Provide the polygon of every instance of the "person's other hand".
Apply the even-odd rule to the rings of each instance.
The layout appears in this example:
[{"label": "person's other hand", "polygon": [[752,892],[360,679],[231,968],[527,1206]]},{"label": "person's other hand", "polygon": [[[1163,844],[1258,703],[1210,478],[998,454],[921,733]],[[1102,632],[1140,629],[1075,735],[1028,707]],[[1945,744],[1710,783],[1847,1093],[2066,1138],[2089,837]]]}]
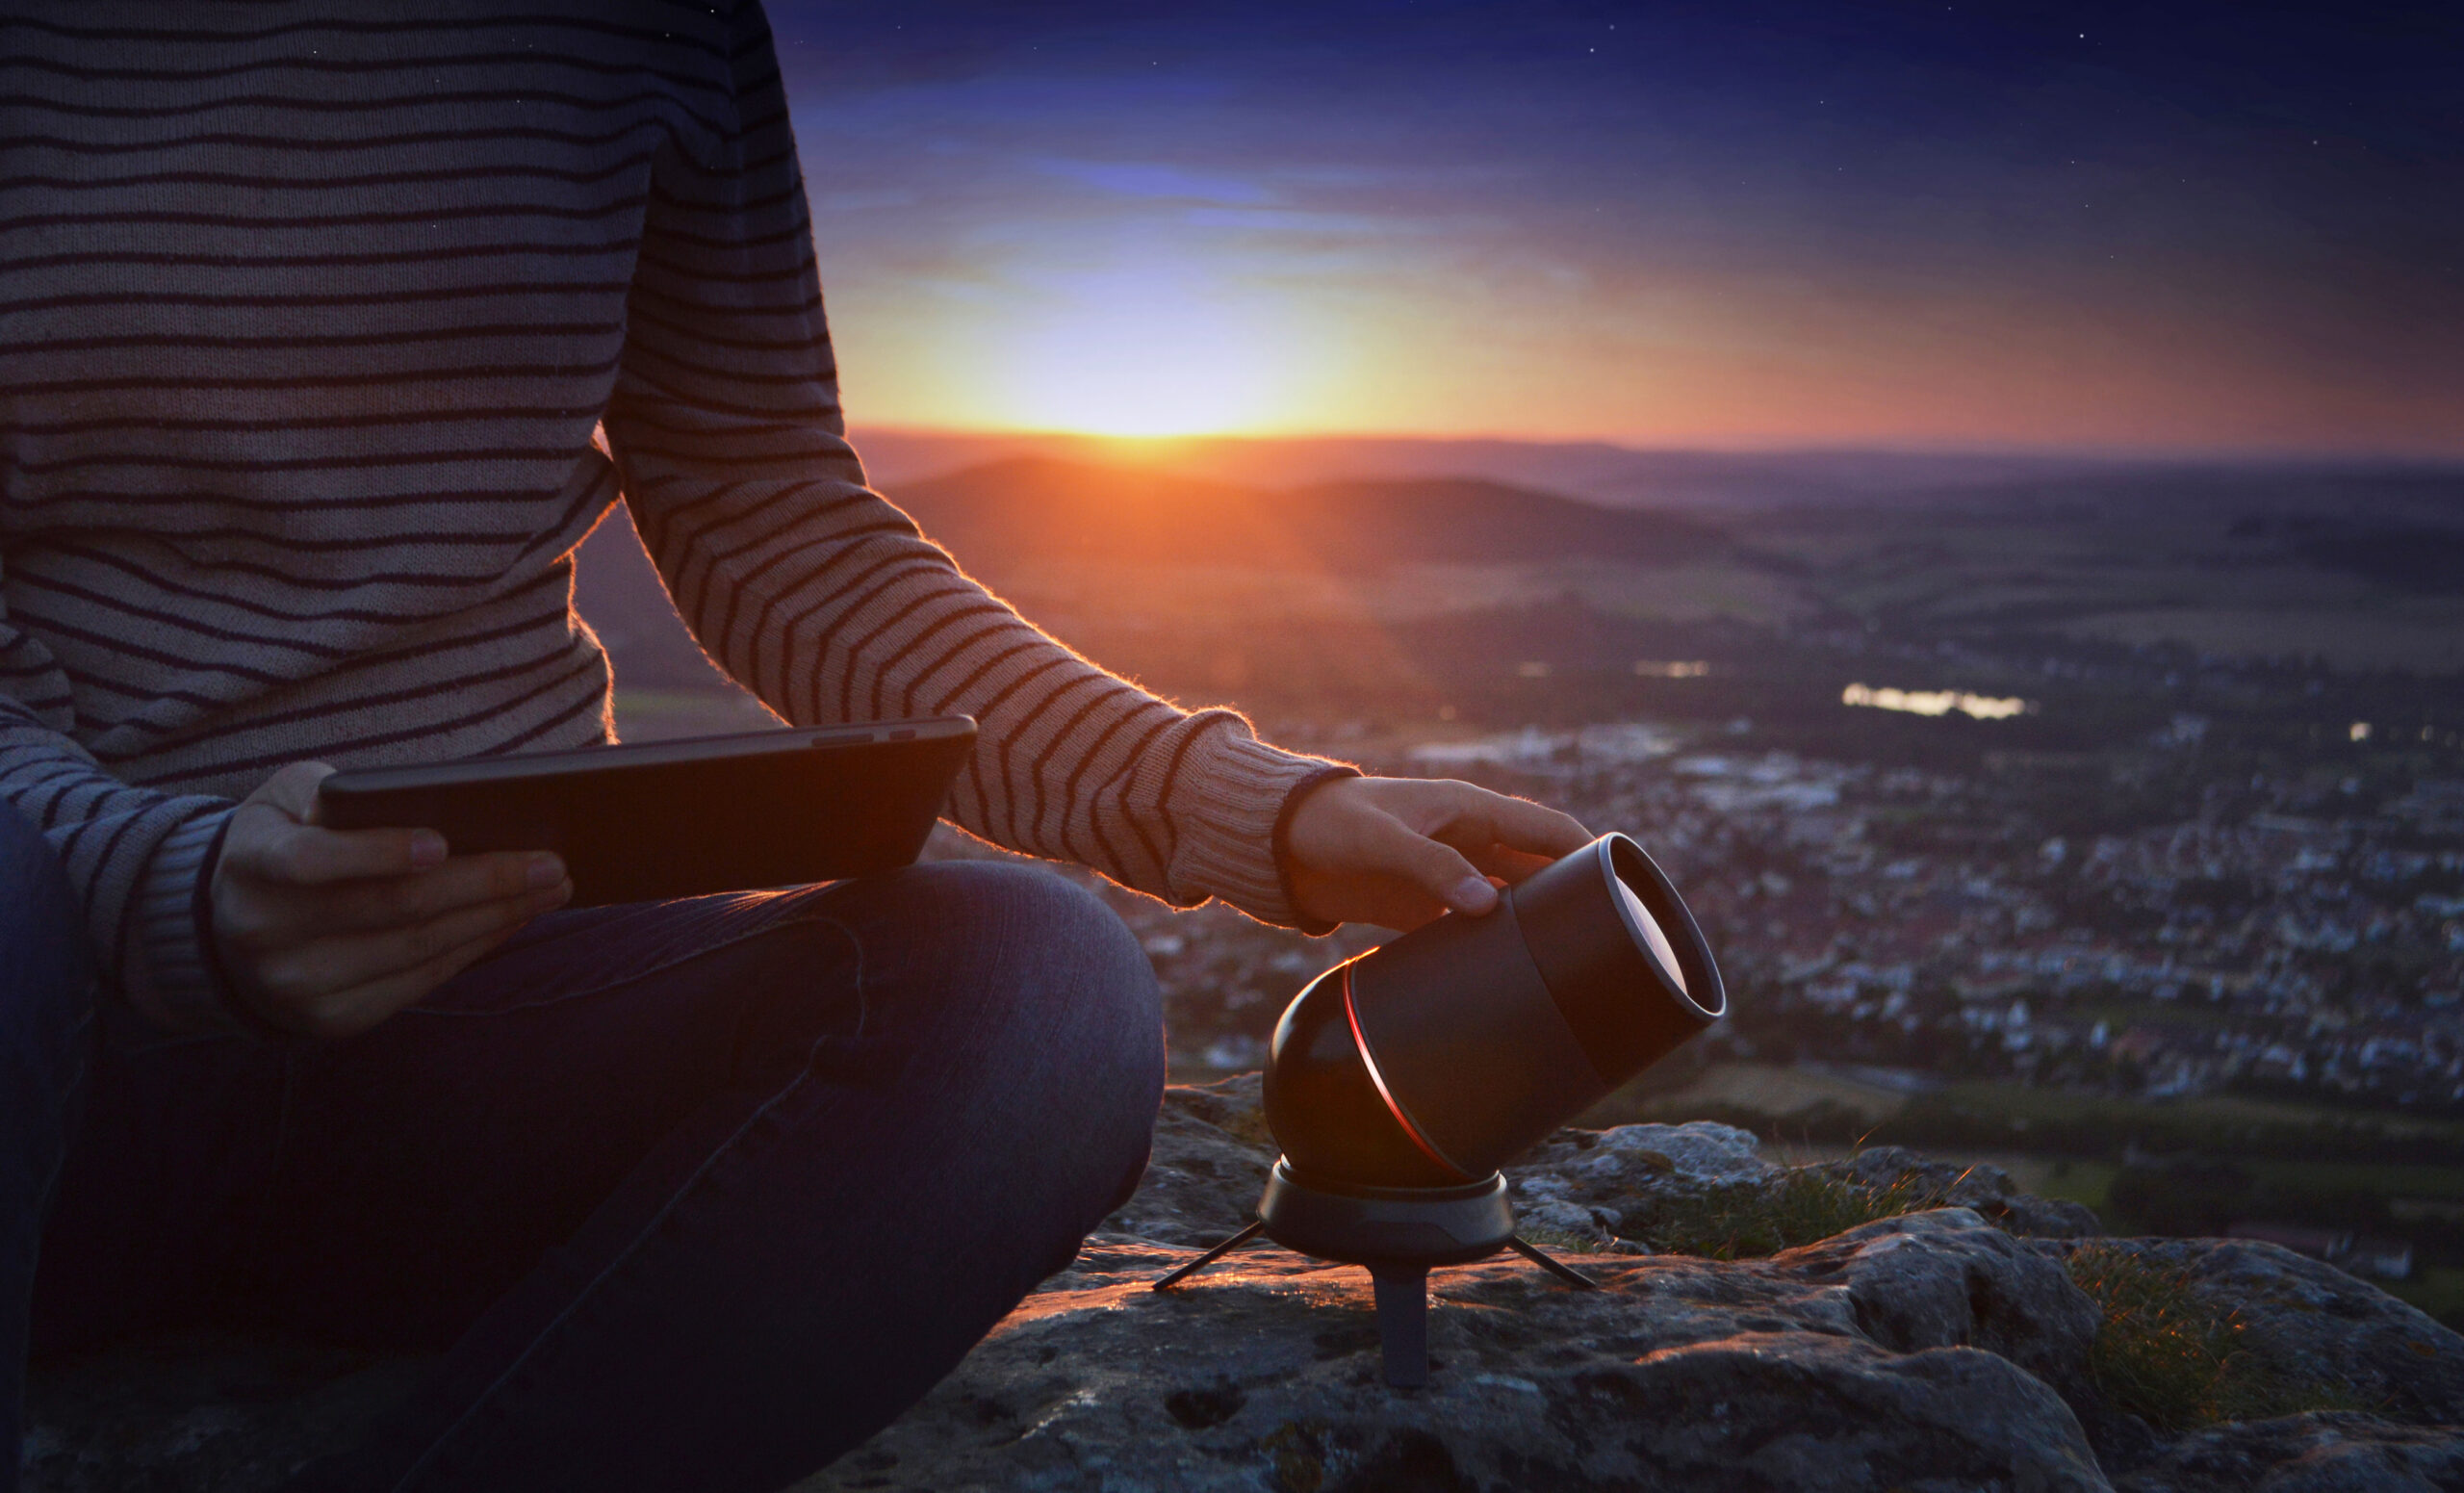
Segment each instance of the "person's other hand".
[{"label": "person's other hand", "polygon": [[1582,824],[1563,812],[1458,781],[1359,777],[1329,780],[1312,789],[1294,811],[1286,829],[1287,874],[1299,913],[1331,922],[1361,921],[1407,931],[1450,911],[1477,916],[1494,909],[1500,897],[1493,881],[1515,884],[1595,837]]},{"label": "person's other hand", "polygon": [[238,806],[230,822],[210,885],[213,937],[236,995],[253,1014],[280,1029],[317,1036],[342,1036],[363,1031],[422,997],[505,940],[531,917],[564,904],[574,889],[560,859],[547,852],[450,856],[443,838],[430,830],[333,831],[315,824],[318,784],[336,769],[322,762],[299,762],[282,769]]}]

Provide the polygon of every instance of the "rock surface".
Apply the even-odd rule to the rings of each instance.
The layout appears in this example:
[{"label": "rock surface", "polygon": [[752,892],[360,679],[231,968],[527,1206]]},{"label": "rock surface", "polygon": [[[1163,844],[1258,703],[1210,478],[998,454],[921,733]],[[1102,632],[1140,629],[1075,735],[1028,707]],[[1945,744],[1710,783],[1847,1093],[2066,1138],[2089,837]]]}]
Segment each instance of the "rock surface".
[{"label": "rock surface", "polygon": [[2118,1493],[2451,1493],[2464,1486],[2464,1440],[2452,1426],[2425,1428],[2391,1424],[2374,1416],[2348,1412],[2323,1412],[2220,1426],[2186,1436],[2145,1466],[2118,1480]]},{"label": "rock surface", "polygon": [[[2063,1264],[2098,1228],[2088,1209],[2019,1194],[1997,1169],[1949,1167],[1894,1147],[1795,1171],[1762,1158],[1751,1134],[1710,1122],[1561,1133],[1509,1172],[1526,1230],[1573,1250],[1604,1291],[1574,1292],[1512,1256],[1432,1274],[1432,1381],[1415,1392],[1383,1384],[1367,1274],[1254,1244],[1166,1295],[1151,1280],[1247,1222],[1271,1153],[1251,1078],[1170,1092],[1147,1182],[1083,1252],[915,1409],[801,1490],[1215,1490],[1271,1493],[1644,1490],[2118,1490],[2122,1493],[2464,1491],[2464,1339],[2355,1278],[2277,1248],[2221,1241],[2098,1241],[2187,1272],[2243,1313],[2245,1344],[2293,1378],[2337,1384],[2374,1413],[2318,1412],[2165,1437],[2102,1397],[2091,1360],[2101,1315]],[[1928,1205],[1758,1259],[1726,1262],[1652,1251],[1640,1242],[1709,1202],[1762,1199],[1817,1178]]]},{"label": "rock surface", "polygon": [[27,1429],[21,1466],[26,1493],[129,1493],[133,1490],[211,1490],[245,1493],[276,1487],[301,1463],[347,1447],[414,1386],[418,1362],[298,1345],[203,1336],[149,1341],[42,1368],[29,1385]]},{"label": "rock surface", "polygon": [[[2003,1356],[1960,1342],[1976,1327],[1967,1280],[2014,1320],[2044,1312],[2049,1354],[2083,1358],[2093,1314],[2059,1269],[1958,1210],[1864,1228],[1799,1257],[1745,1266],[1625,1257],[1585,1262],[1608,1289],[1597,1297],[1565,1289],[1521,1261],[1450,1270],[1437,1281],[1431,1333],[1436,1371],[1426,1391],[1396,1392],[1382,1383],[1367,1277],[1262,1248],[1168,1296],[1148,1289],[1176,1252],[1108,1240],[1018,1314],[921,1406],[808,1488],[1255,1490],[1718,1487],[2106,1488],[2078,1422],[2054,1390]],[[1887,1347],[1858,1326],[1879,1306]]]},{"label": "rock surface", "polygon": [[2464,1358],[2457,1336],[2419,1311],[2332,1266],[2275,1246],[2247,1241],[2143,1239],[2110,1244],[2152,1262],[2183,1269],[2202,1291],[2233,1305],[2243,1326],[2239,1345],[2287,1381],[2331,1384],[2356,1405],[2400,1422],[2436,1425],[2464,1423]]},{"label": "rock surface", "polygon": [[[1774,1166],[1746,1132],[1709,1123],[1560,1133],[1510,1172],[1521,1221],[1605,1287],[1573,1291],[1511,1255],[1432,1274],[1431,1383],[1413,1392],[1384,1385],[1367,1274],[1253,1244],[1169,1294],[1148,1289],[1156,1276],[1247,1223],[1271,1154],[1253,1077],[1169,1092],[1148,1179],[1067,1271],[1036,1294],[919,1406],[800,1491],[857,1489],[1458,1493],[1462,1490],[1861,1490],[2162,1493],[2464,1490],[2464,1340],[2363,1282],[2273,1247],[2223,1241],[2095,1241],[2170,1271],[2241,1313],[2240,1345],[2288,1379],[2338,1386],[2337,1408],[2165,1436],[2103,1398],[2094,1363],[2100,1313],[2064,1263],[2097,1228],[2085,1209],[2021,1195],[1993,1168],[1956,1169],[1891,1147],[1810,1169]],[[416,1366],[254,1345],[152,1344],[42,1373],[33,1386],[27,1487],[36,1490],[271,1487],[289,1467],[338,1444],[403,1389]],[[1829,1236],[1760,1258],[1724,1261],[1651,1249],[1707,1217],[1727,1224],[1780,1209]],[[1877,1196],[1912,1210],[1881,1217],[1822,1212]]]}]

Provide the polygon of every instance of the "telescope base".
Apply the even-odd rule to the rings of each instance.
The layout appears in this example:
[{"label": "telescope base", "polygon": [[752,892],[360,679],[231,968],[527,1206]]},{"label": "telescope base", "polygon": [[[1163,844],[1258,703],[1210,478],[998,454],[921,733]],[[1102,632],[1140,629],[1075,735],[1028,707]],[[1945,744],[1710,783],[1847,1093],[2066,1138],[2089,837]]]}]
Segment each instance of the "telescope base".
[{"label": "telescope base", "polygon": [[1239,1232],[1154,1282],[1153,1290],[1167,1290],[1261,1234],[1301,1254],[1365,1267],[1372,1274],[1385,1380],[1394,1388],[1420,1388],[1428,1381],[1426,1279],[1431,1267],[1474,1262],[1510,1248],[1572,1286],[1597,1290],[1597,1283],[1517,1236],[1505,1181],[1501,1173],[1465,1186],[1419,1189],[1331,1187],[1301,1182],[1285,1160],[1278,1158],[1259,1205],[1259,1218]]},{"label": "telescope base", "polygon": [[1373,1300],[1380,1339],[1383,1377],[1391,1388],[1421,1388],[1426,1384],[1430,1369],[1426,1332],[1427,1305],[1427,1267],[1372,1267]]}]

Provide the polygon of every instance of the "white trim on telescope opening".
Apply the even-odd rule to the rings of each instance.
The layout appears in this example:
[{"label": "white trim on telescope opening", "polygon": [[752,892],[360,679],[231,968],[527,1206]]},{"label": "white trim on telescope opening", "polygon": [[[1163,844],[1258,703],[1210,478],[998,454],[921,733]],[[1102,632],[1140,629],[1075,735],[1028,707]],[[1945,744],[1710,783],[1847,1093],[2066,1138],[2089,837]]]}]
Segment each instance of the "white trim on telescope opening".
[{"label": "white trim on telescope opening", "polygon": [[1644,947],[1665,979],[1680,992],[1692,997],[1676,952],[1657,920],[1632,888],[1616,871],[1613,862],[1610,867],[1610,879],[1617,894],[1616,901],[1630,931]]}]

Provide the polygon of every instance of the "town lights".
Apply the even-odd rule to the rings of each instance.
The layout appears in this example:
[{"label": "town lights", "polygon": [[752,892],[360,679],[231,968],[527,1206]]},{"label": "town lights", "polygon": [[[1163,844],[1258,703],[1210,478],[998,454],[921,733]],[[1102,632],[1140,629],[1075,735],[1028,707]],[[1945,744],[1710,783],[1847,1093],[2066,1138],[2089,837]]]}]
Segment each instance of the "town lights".
[{"label": "town lights", "polygon": [[1320,975],[1294,999],[1277,1026],[1264,1078],[1267,1120],[1283,1151],[1267,1182],[1256,1223],[1156,1283],[1162,1290],[1260,1233],[1300,1252],[1368,1267],[1374,1277],[1388,1382],[1404,1387],[1426,1381],[1424,1279],[1429,1267],[1476,1260],[1511,1247],[1578,1285],[1590,1282],[1519,1241],[1500,1167],[1726,1014],[1723,986],[1707,943],[1668,879],[1633,840],[1611,833],[1506,891],[1495,913],[1476,918],[1450,915]]}]

